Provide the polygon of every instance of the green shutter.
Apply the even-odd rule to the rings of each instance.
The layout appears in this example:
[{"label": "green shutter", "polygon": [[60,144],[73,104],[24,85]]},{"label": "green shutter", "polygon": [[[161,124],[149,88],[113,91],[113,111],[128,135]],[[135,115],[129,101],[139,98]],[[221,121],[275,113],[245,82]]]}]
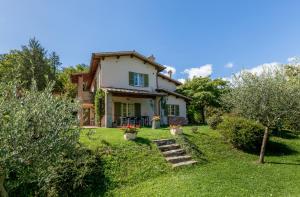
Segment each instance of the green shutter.
[{"label": "green shutter", "polygon": [[164,110],[164,115],[166,116],[170,115],[168,113],[169,109],[169,105],[167,103],[166,106]]},{"label": "green shutter", "polygon": [[144,87],[149,87],[149,78],[148,74],[144,74]]},{"label": "green shutter", "polygon": [[115,102],[114,105],[114,116],[118,118],[119,117],[121,116],[121,103],[119,102]]},{"label": "green shutter", "polygon": [[121,108],[121,103],[119,102],[115,102],[114,105],[114,121],[118,124],[120,124]]},{"label": "green shutter", "polygon": [[129,84],[130,86],[134,86],[134,72],[129,72]]},{"label": "green shutter", "polygon": [[179,105],[175,105],[175,115],[178,116],[179,116]]},{"label": "green shutter", "polygon": [[136,117],[140,117],[141,115],[141,104],[140,103],[136,103],[134,104],[135,108],[135,115]]}]

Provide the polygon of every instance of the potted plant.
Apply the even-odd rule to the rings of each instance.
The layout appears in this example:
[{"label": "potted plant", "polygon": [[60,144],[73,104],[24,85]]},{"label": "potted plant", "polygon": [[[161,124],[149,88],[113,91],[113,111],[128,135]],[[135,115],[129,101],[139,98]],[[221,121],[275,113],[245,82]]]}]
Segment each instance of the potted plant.
[{"label": "potted plant", "polygon": [[182,129],[181,125],[170,125],[170,131],[172,135],[178,135],[183,133],[183,129]]},{"label": "potted plant", "polygon": [[132,140],[136,139],[136,138],[138,131],[139,128],[135,126],[131,125],[127,125],[127,126],[120,128],[123,130],[124,134],[124,139],[127,140]]},{"label": "potted plant", "polygon": [[160,116],[156,115],[154,115],[152,119],[152,129],[155,129],[160,128]]}]

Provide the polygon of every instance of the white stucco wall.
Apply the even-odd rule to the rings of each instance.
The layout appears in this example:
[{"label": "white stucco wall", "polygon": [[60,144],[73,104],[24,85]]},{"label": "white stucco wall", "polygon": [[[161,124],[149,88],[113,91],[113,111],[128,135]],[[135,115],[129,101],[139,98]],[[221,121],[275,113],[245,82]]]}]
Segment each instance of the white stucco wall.
[{"label": "white stucco wall", "polygon": [[159,76],[158,77],[158,88],[170,90],[168,91],[175,91],[176,89],[176,84],[165,79]]},{"label": "white stucco wall", "polygon": [[[136,89],[151,91],[153,91],[157,88],[156,77],[157,72],[156,68],[148,63],[144,64],[145,62],[135,57],[125,56],[120,56],[119,59],[115,57],[105,57],[105,59],[101,61],[101,71],[100,69],[101,76],[100,81],[102,87],[113,87],[117,88]],[[129,72],[134,72],[139,73],[148,74],[149,78],[149,87],[137,87],[129,85]]]},{"label": "white stucco wall", "polygon": [[101,79],[100,81],[101,77],[100,70],[100,66],[98,66],[96,72],[95,77],[96,77],[95,81],[96,79],[97,88],[100,88],[101,86]]},{"label": "white stucco wall", "polygon": [[186,119],[186,103],[184,99],[180,98],[176,98],[175,96],[169,95],[166,103],[169,104],[179,105],[179,116],[181,117],[185,117]]},{"label": "white stucco wall", "polygon": [[112,99],[113,105],[112,107],[113,121],[115,116],[114,113],[114,102],[128,103],[132,103],[132,104],[136,103],[140,103],[141,105],[141,116],[149,116],[151,120],[151,118],[154,114],[154,100],[149,98],[140,98],[122,97],[117,97],[113,96]]},{"label": "white stucco wall", "polygon": [[91,92],[94,92],[95,90],[95,86],[94,88],[95,84],[98,89],[100,89],[98,88],[102,86],[101,85],[100,81],[101,83],[100,76],[101,78],[100,71],[100,66],[98,66],[92,82],[90,89]]}]

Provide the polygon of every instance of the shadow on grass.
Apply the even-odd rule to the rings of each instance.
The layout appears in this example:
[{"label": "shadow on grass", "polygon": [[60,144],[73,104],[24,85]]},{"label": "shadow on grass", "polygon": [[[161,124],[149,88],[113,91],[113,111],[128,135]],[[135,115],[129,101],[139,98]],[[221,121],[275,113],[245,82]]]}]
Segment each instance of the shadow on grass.
[{"label": "shadow on grass", "polygon": [[279,137],[285,139],[298,139],[299,137],[299,135],[293,132],[288,130],[284,130],[280,131],[274,130],[272,133],[273,136]]},{"label": "shadow on grass", "polygon": [[189,137],[193,137],[192,135],[188,134],[182,134],[176,138],[176,140],[187,152],[197,157],[197,159],[198,159],[202,160],[198,162],[204,163],[208,163],[208,161],[205,157],[205,155],[194,142],[189,139]]},{"label": "shadow on grass", "polygon": [[[291,148],[288,145],[281,143],[273,141],[268,141],[266,148],[265,156],[280,156],[289,155],[293,155],[298,153],[298,151]],[[250,154],[259,155],[260,153],[260,145],[258,148],[254,150],[255,149],[239,149],[242,151]]]},{"label": "shadow on grass", "polygon": [[152,144],[151,140],[150,140],[146,138],[141,137],[137,137],[134,141],[135,142],[138,144],[142,145],[146,145],[150,147],[151,149],[151,142]]},{"label": "shadow on grass", "polygon": [[279,143],[280,142],[269,141],[266,148],[266,155],[269,156],[276,156],[291,155],[296,154],[299,152],[291,148],[285,144]]},{"label": "shadow on grass", "polygon": [[299,163],[293,162],[275,162],[269,161],[264,163],[273,164],[287,165],[300,165],[300,161]]}]

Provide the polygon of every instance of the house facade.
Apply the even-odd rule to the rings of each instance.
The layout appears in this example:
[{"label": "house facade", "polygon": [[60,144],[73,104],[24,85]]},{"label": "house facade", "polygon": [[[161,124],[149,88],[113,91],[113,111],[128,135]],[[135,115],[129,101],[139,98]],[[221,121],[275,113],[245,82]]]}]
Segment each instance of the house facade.
[{"label": "house facade", "polygon": [[[93,53],[91,59],[90,68],[88,73],[79,73],[71,75],[71,81],[77,85],[77,99],[80,101],[81,109],[78,114],[81,126],[87,126],[100,125],[106,127],[114,127],[130,123],[146,125],[150,125],[151,120],[154,115],[160,115],[161,124],[168,124],[175,121],[185,123],[187,122],[186,111],[186,103],[189,98],[175,92],[177,86],[182,83],[172,78],[161,73],[166,68],[155,61],[154,56],[146,57],[134,51],[123,51],[121,52],[115,52]],[[104,113],[100,123],[95,124],[95,106],[93,100],[93,94],[99,89],[103,90],[105,96]]]}]

